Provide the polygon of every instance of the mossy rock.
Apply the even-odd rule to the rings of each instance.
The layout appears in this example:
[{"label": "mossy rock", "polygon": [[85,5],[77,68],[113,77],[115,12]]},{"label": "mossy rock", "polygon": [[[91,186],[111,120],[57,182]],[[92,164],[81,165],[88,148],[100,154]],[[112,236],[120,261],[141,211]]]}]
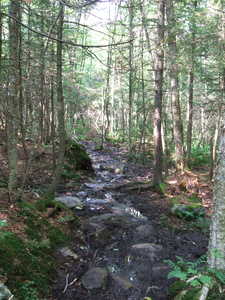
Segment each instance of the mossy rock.
[{"label": "mossy rock", "polygon": [[92,166],[92,162],[91,159],[87,153],[85,148],[83,145],[76,142],[71,139],[67,139],[69,140],[66,140],[66,151],[65,156],[68,163],[66,164],[65,164],[67,169],[70,168],[70,170],[85,170],[92,171],[93,173],[94,170]]},{"label": "mossy rock", "polygon": [[170,209],[173,215],[179,218],[185,219],[188,220],[196,219],[203,216],[204,214],[204,209],[201,203],[195,199],[189,198],[182,195],[178,195],[170,199],[171,202]]}]

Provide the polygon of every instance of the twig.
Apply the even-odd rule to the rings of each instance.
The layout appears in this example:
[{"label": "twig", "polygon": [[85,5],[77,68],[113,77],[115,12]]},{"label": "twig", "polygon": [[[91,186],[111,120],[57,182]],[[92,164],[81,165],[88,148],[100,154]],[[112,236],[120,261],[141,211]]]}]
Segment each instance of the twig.
[{"label": "twig", "polygon": [[66,282],[65,289],[64,287],[63,293],[65,293],[65,291],[66,291],[68,287],[68,284],[69,272],[66,277]]},{"label": "twig", "polygon": [[77,278],[76,278],[68,285],[70,286],[77,281]]}]

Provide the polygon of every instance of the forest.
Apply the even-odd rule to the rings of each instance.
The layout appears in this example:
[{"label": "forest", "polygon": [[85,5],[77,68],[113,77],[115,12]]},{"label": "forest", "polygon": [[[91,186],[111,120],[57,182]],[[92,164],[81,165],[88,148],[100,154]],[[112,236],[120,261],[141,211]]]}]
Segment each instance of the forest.
[{"label": "forest", "polygon": [[[224,98],[225,88],[225,0],[0,0],[0,235],[0,299],[49,299],[124,299],[141,300],[198,299],[224,299],[225,275],[225,228],[224,224],[225,164]],[[91,271],[95,266],[94,275],[108,281],[107,287],[101,282],[97,288],[88,286],[86,272]],[[107,252],[109,256],[107,266],[103,258]],[[177,241],[185,241],[185,251]],[[107,222],[101,218],[108,213]],[[120,266],[126,260],[126,269]],[[116,210],[121,215],[114,216]]]}]

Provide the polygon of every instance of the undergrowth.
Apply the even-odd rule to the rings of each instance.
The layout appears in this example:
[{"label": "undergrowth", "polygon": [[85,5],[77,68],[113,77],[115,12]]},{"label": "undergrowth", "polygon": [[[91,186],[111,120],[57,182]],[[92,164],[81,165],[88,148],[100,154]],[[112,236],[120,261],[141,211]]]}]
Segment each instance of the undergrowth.
[{"label": "undergrowth", "polygon": [[164,260],[173,270],[168,273],[168,279],[176,278],[180,280],[174,282],[171,287],[168,295],[169,299],[174,299],[175,296],[180,295],[180,297],[175,299],[190,300],[199,300],[199,294],[203,285],[207,285],[210,287],[210,291],[207,300],[225,300],[225,294],[221,291],[224,291],[223,287],[225,286],[225,272],[214,268],[208,268],[206,263],[207,255],[203,255],[194,262],[185,262],[182,257],[177,256],[177,263],[170,260]]},{"label": "undergrowth", "polygon": [[[44,295],[47,295],[48,291],[48,286],[49,276],[53,269],[57,267],[52,257],[52,253],[55,248],[60,245],[64,245],[68,244],[68,237],[59,227],[61,223],[54,222],[50,222],[48,218],[44,217],[43,211],[45,211],[49,205],[61,210],[66,210],[68,209],[52,201],[46,200],[46,204],[42,198],[41,204],[35,205],[24,202],[20,203],[20,208],[18,214],[25,226],[25,233],[23,237],[21,237],[15,233],[11,232],[6,222],[1,222],[0,241],[0,278],[3,278],[9,288],[17,300],[36,300],[40,299],[44,300]],[[74,217],[75,222],[78,220]]]}]

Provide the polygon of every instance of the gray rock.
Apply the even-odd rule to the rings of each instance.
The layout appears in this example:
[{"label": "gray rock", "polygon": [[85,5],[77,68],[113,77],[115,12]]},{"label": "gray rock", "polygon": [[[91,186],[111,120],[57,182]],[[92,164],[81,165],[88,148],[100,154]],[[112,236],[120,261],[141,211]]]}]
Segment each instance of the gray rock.
[{"label": "gray rock", "polygon": [[136,228],[133,233],[133,241],[136,243],[156,243],[157,241],[156,234],[154,229],[153,226],[146,224],[145,225],[141,225]]},{"label": "gray rock", "polygon": [[82,202],[79,198],[71,196],[63,195],[62,196],[56,197],[55,196],[55,201],[57,201],[63,204],[69,208],[74,208],[81,209],[83,207],[83,203]]},{"label": "gray rock", "polygon": [[9,289],[2,283],[0,281],[0,300],[6,300],[11,299],[9,298],[13,296]]},{"label": "gray rock", "polygon": [[163,247],[159,245],[151,243],[143,243],[141,244],[136,244],[132,246],[132,251],[133,251],[138,254],[142,255],[146,255],[150,257],[151,260],[157,260],[161,257],[159,257],[163,249]]},{"label": "gray rock", "polygon": [[122,277],[118,275],[113,274],[112,277],[112,278],[119,287],[120,288],[126,291],[130,290],[134,288],[132,283],[128,280],[123,277]]},{"label": "gray rock", "polygon": [[103,170],[107,170],[114,173],[115,174],[124,174],[125,172],[125,165],[123,164],[117,163],[113,163],[109,164],[107,163],[103,163],[100,165],[100,169]]},{"label": "gray rock", "polygon": [[83,275],[82,279],[82,283],[85,288],[92,294],[97,294],[101,292],[106,290],[107,286],[108,278],[108,271],[106,270],[108,269],[95,267],[89,270]]},{"label": "gray rock", "polygon": [[75,259],[79,258],[78,257],[74,252],[67,247],[63,247],[59,249],[59,252],[65,257],[71,257]]}]

